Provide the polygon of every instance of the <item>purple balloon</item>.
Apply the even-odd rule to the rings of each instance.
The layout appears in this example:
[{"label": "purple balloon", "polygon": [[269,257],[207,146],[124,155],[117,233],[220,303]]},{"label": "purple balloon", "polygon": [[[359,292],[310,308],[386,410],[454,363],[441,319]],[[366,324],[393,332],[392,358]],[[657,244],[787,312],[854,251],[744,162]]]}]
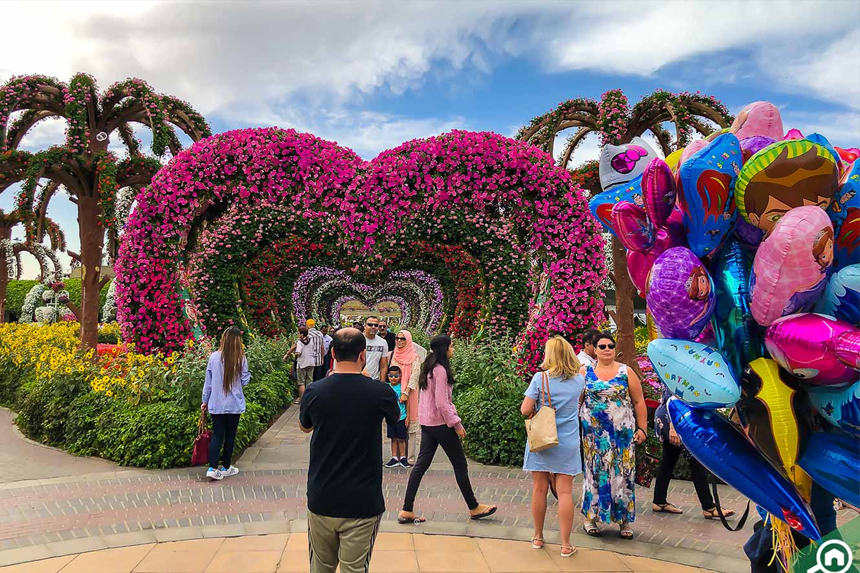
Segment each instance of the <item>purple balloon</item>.
[{"label": "purple balloon", "polygon": [[739,217],[735,229],[736,235],[743,245],[754,248],[757,248],[761,242],[764,236],[764,232],[762,230]]},{"label": "purple balloon", "polygon": [[654,245],[656,238],[655,228],[648,219],[645,210],[631,202],[621,201],[612,208],[611,215],[612,225],[619,239],[629,251],[646,251]]},{"label": "purple balloon", "polygon": [[700,335],[710,319],[715,307],[715,298],[713,282],[701,261],[686,247],[675,247],[669,249],[659,256],[653,265],[647,287],[646,302],[662,337],[693,340]]},{"label": "purple balloon", "polygon": [[665,228],[671,238],[672,246],[688,246],[683,221],[683,214],[679,208],[675,207],[668,218],[666,222]]},{"label": "purple balloon", "polygon": [[663,227],[675,206],[677,190],[674,176],[668,165],[661,159],[655,157],[646,167],[642,176],[641,185],[646,212],[650,220],[655,227]]},{"label": "purple balloon", "polygon": [[748,160],[753,155],[762,149],[776,142],[775,140],[769,137],[757,135],[741,139],[740,144],[743,154],[744,161]]},{"label": "purple balloon", "polygon": [[654,246],[649,250],[640,252],[632,250],[627,252],[627,263],[628,273],[637,289],[640,295],[644,298],[647,285],[647,281],[649,273],[654,263],[659,256],[668,249],[674,246],[672,239],[664,228],[657,231],[657,236]]}]

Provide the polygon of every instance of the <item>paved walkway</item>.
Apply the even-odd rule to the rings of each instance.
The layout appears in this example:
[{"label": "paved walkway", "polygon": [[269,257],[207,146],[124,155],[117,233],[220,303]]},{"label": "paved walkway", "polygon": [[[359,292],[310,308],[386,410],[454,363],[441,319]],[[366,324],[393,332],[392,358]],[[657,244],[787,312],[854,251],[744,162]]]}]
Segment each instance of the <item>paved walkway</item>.
[{"label": "paved walkway", "polygon": [[[544,550],[534,551],[529,543],[515,541],[397,533],[381,533],[378,537],[369,570],[380,573],[397,572],[459,573],[470,572],[514,573],[527,572],[590,571],[636,573],[700,573],[705,570],[646,558],[616,554],[608,551],[581,549],[571,558],[562,559],[559,555],[560,546],[548,545]],[[309,568],[307,537],[306,533],[291,533],[146,544],[54,558],[28,564],[0,567],[0,573],[279,573],[307,572]]]},{"label": "paved walkway", "polygon": [[[220,482],[208,483],[200,468],[160,471],[122,469],[101,460],[81,459],[25,442],[16,446],[19,456],[42,455],[59,456],[52,466],[47,479],[40,464],[20,464],[21,458],[8,466],[18,480],[0,485],[0,566],[111,547],[131,541],[138,544],[208,537],[295,532],[306,526],[306,479],[308,436],[299,431],[296,419],[297,409],[291,407],[237,463],[243,473]],[[481,522],[470,522],[446,458],[440,453],[425,477],[415,508],[429,520],[420,526],[399,526],[394,518],[405,493],[407,469],[385,470],[384,489],[388,510],[383,530],[392,531],[527,540],[531,535],[530,502],[530,476],[518,470],[470,464],[470,474],[477,497],[482,501],[501,505],[497,515]],[[635,541],[620,541],[614,527],[597,540],[576,529],[574,544],[594,549],[603,549],[728,572],[750,570],[741,547],[752,531],[750,526],[738,533],[727,532],[720,523],[702,519],[691,483],[673,480],[669,498],[686,512],[679,516],[655,514],[650,510],[650,491],[639,489]],[[746,502],[732,488],[722,487],[720,496],[725,506],[741,511]],[[557,522],[555,504],[550,504],[546,529],[552,530]],[[0,428],[0,443],[8,443],[9,426]],[[110,470],[91,473],[96,466]]]}]

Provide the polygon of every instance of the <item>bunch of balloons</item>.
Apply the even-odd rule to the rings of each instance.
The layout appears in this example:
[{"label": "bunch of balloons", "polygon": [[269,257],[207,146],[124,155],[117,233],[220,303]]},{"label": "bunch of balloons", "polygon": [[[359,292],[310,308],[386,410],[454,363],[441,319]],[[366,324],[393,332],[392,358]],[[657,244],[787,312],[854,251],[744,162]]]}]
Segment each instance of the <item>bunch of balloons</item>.
[{"label": "bunch of balloons", "polygon": [[[602,149],[600,165],[602,192],[589,202],[593,215],[626,246],[629,275],[645,299],[654,330],[647,354],[664,384],[674,394],[668,409],[674,426],[687,450],[712,472],[776,518],[815,541],[821,536],[808,504],[812,481],[857,508],[860,502],[860,256],[860,150],[835,148],[820,134],[803,135],[795,129],[784,134],[779,110],[768,102],[756,102],[743,108],[732,126],[661,159],[643,139]],[[717,410],[735,408],[730,418]]]}]

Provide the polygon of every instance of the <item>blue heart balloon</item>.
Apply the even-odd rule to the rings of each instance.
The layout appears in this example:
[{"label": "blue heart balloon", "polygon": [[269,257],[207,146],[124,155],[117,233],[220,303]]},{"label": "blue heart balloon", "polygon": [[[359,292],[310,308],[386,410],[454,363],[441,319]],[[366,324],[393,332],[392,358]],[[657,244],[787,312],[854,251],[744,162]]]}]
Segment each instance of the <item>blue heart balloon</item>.
[{"label": "blue heart balloon", "polygon": [[827,211],[833,224],[836,238],[833,267],[837,270],[843,268],[860,260],[860,160],[855,160],[848,173],[844,174],[841,183]]},{"label": "blue heart balloon", "polygon": [[644,208],[644,198],[642,192],[641,186],[642,174],[628,182],[614,187],[597,195],[590,199],[589,203],[589,207],[593,215],[603,226],[606,230],[616,236],[618,235],[613,227],[612,222],[611,213],[614,206],[621,201],[626,201],[638,206]]},{"label": "blue heart balloon", "polygon": [[666,387],[676,396],[688,404],[703,408],[731,407],[740,399],[741,393],[739,382],[732,372],[725,358],[717,351],[701,343],[676,339],[655,339],[648,344],[647,354],[655,370]]},{"label": "blue heart balloon", "polygon": [[694,154],[681,165],[679,173],[679,205],[684,216],[684,224],[690,248],[697,256],[704,257],[717,251],[733,229],[738,216],[734,196],[734,188],[742,162],[742,154],[739,141],[734,134],[726,133],[714,139],[711,143]]},{"label": "blue heart balloon", "polygon": [[716,306],[712,321],[716,337],[717,347],[723,355],[730,361],[735,375],[740,376],[744,369],[751,361],[764,355],[764,339],[762,329],[754,320],[750,308],[750,296],[749,287],[753,258],[753,253],[742,246],[740,240],[732,239],[716,254],[711,267],[711,276],[715,285]]},{"label": "blue heart balloon", "polygon": [[815,542],[822,537],[810,509],[789,480],[763,457],[747,439],[742,432],[715,411],[692,407],[673,397],[667,404],[673,425],[683,444],[696,459],[718,477],[776,517],[782,519],[796,530]]},{"label": "blue heart balloon", "polygon": [[824,386],[818,386],[808,385],[807,390],[811,403],[814,407],[827,421],[843,430],[856,436],[860,437],[860,381],[845,388],[835,388]]},{"label": "blue heart balloon", "polygon": [[815,311],[819,313],[829,315],[860,327],[860,263],[846,266],[831,276],[826,287],[823,295],[816,304]]},{"label": "blue heart balloon", "polygon": [[835,496],[856,507],[860,505],[860,485],[857,480],[860,475],[860,441],[854,437],[840,432],[831,433],[817,433],[810,436],[803,454],[799,461],[799,465],[816,482]]}]

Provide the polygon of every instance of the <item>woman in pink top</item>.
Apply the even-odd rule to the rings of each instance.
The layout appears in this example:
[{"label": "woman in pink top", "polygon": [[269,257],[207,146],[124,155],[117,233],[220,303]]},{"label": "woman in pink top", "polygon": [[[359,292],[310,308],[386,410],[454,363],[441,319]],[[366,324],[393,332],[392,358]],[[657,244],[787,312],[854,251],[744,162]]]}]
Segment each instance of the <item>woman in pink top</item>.
[{"label": "woman in pink top", "polygon": [[479,504],[474,495],[468,474],[467,461],[460,441],[466,434],[452,400],[452,386],[454,381],[450,366],[450,358],[454,355],[450,337],[441,335],[433,338],[430,345],[431,351],[423,365],[419,381],[420,394],[418,414],[422,432],[420,452],[409,477],[403,509],[399,513],[398,522],[402,524],[424,522],[424,518],[416,515],[413,510],[414,502],[421,481],[432,461],[437,449],[441,445],[453,467],[457,483],[466,502],[472,519],[479,519],[492,515],[498,509],[495,505]]}]

